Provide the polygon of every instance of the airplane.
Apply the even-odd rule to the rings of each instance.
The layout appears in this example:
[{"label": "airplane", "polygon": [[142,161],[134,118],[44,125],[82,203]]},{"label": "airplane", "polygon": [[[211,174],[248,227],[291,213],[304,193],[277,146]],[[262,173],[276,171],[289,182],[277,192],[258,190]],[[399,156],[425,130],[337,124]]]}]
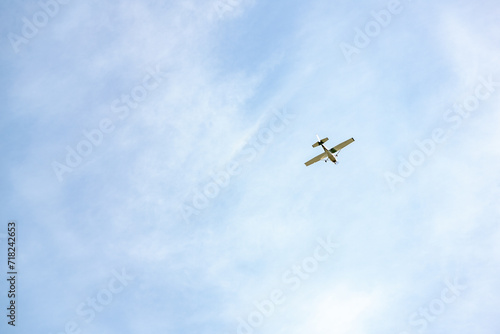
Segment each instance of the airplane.
[{"label": "airplane", "polygon": [[325,158],[325,162],[331,160],[334,164],[338,164],[337,158],[340,150],[348,145],[353,142],[354,142],[354,138],[351,138],[337,145],[331,149],[329,149],[323,144],[329,139],[327,138],[320,139],[317,134],[318,141],[311,146],[314,147],[321,146],[324,150],[324,152],[304,163],[308,166]]}]

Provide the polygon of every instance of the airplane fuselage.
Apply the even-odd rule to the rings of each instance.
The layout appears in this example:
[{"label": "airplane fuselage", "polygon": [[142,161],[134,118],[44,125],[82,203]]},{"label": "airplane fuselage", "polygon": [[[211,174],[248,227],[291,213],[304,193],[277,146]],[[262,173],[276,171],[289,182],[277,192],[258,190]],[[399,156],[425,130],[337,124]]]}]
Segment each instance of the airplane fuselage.
[{"label": "airplane fuselage", "polygon": [[[337,160],[334,154],[332,154],[330,150],[323,144],[321,144],[322,147],[327,155],[328,159],[332,161],[335,164],[337,164]],[[326,158],[325,161],[327,161]]]}]

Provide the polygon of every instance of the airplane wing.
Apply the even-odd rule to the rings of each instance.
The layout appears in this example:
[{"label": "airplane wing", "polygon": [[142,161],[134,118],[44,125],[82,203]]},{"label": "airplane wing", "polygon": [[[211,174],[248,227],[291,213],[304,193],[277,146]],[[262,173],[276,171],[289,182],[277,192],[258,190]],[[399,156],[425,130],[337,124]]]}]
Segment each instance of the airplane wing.
[{"label": "airplane wing", "polygon": [[327,157],[327,154],[328,153],[324,152],[313,158],[305,163],[306,166],[308,166],[323,159]]},{"label": "airplane wing", "polygon": [[331,149],[330,150],[331,153],[335,153],[339,151],[343,148],[350,144],[351,143],[355,141],[353,140],[355,139],[351,138],[339,144]]}]

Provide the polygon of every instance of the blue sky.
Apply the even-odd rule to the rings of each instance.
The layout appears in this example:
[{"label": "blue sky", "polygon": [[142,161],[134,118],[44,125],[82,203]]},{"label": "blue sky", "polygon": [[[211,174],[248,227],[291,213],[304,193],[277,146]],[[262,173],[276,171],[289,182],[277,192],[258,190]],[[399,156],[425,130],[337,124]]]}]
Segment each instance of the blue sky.
[{"label": "blue sky", "polygon": [[[2,65],[1,166],[2,226],[0,244],[5,258],[7,222],[14,219],[18,225],[17,253],[18,287],[16,330],[6,323],[7,283],[2,279],[2,333],[244,333],[498,333],[499,201],[500,84],[498,4],[493,1],[357,1],[263,1],[252,0],[87,2],[44,0],[1,4]],[[310,147],[317,135],[330,138],[329,147],[354,136],[356,141],[341,152],[339,165],[321,162],[306,168],[303,163],[321,151]]]}]

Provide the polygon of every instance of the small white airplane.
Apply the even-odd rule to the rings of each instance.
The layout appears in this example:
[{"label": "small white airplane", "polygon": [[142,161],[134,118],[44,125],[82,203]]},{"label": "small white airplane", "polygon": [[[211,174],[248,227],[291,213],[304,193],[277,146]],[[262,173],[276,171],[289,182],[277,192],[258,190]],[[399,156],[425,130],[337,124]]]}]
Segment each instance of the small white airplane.
[{"label": "small white airplane", "polygon": [[337,145],[331,149],[328,149],[324,144],[329,138],[320,139],[317,134],[318,141],[311,146],[314,147],[321,146],[324,150],[324,152],[304,163],[308,166],[325,158],[325,162],[331,160],[335,164],[337,164],[337,158],[340,150],[348,145],[353,142],[355,142],[353,138],[347,140]]}]

